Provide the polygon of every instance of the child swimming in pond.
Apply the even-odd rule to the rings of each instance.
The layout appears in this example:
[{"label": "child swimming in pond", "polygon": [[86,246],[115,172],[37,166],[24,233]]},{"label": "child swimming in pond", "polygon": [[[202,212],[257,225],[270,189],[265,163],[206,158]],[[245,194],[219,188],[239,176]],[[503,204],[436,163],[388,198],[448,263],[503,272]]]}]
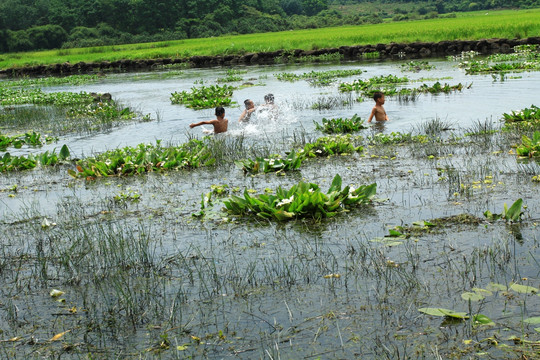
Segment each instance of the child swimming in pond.
[{"label": "child swimming in pond", "polygon": [[373,98],[376,104],[375,105],[372,110],[367,122],[371,123],[373,117],[375,117],[376,121],[388,121],[388,117],[385,110],[383,106],[385,102],[385,98],[383,93],[381,92],[375,92],[373,96]]},{"label": "child swimming in pond", "polygon": [[228,127],[228,119],[225,118],[225,109],[219,105],[215,110],[216,119],[206,121],[202,121],[198,123],[194,123],[190,124],[190,128],[194,128],[194,127],[206,124],[213,125],[214,130],[214,134],[223,133],[227,131]]},{"label": "child swimming in pond", "polygon": [[239,118],[239,123],[245,122],[249,122],[250,118],[252,114],[256,109],[254,103],[251,99],[247,99],[244,101],[245,109],[242,113]]}]

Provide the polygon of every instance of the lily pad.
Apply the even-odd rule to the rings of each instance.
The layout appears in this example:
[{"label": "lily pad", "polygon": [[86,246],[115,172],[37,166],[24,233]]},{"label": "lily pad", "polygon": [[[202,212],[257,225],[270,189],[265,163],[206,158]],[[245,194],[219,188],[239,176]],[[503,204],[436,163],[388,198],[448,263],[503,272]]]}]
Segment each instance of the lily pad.
[{"label": "lily pad", "polygon": [[473,316],[473,321],[474,325],[495,325],[495,323],[488,317],[482,314],[478,314]]},{"label": "lily pad", "polygon": [[452,310],[441,308],[419,308],[418,311],[429,315],[443,317],[448,317],[460,319],[467,319],[470,317],[464,312],[456,312]]},{"label": "lily pad", "polygon": [[487,290],[488,289],[492,291],[507,291],[507,286],[501,284],[495,283],[491,283],[487,286]]},{"label": "lily pad", "polygon": [[476,287],[472,289],[473,292],[484,297],[488,296],[492,296],[493,295],[492,291],[486,290],[487,289],[477,288]]},{"label": "lily pad", "polygon": [[522,285],[513,283],[511,283],[509,287],[509,289],[519,293],[528,294],[538,293],[540,291],[536,288],[531,286]]},{"label": "lily pad", "polygon": [[484,299],[484,296],[474,292],[465,292],[461,294],[461,298],[466,301],[472,301],[476,302]]},{"label": "lily pad", "polygon": [[540,317],[533,317],[525,319],[524,318],[523,322],[533,325],[540,324]]}]

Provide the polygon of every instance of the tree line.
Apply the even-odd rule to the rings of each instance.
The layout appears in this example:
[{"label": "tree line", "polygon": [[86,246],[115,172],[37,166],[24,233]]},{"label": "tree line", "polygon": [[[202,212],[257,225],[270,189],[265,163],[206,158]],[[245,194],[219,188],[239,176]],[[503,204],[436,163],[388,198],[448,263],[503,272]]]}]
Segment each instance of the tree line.
[{"label": "tree line", "polygon": [[[379,0],[378,4],[388,4],[388,11],[342,12],[339,7],[370,2],[359,0],[145,0],[0,0],[0,52],[9,52],[61,48],[95,46],[216,36],[227,34],[238,34],[324,27],[351,24],[376,23],[387,17],[395,21],[437,16],[453,12],[511,7],[516,8],[540,7],[540,0]],[[399,6],[405,4],[415,4],[406,11]]]}]

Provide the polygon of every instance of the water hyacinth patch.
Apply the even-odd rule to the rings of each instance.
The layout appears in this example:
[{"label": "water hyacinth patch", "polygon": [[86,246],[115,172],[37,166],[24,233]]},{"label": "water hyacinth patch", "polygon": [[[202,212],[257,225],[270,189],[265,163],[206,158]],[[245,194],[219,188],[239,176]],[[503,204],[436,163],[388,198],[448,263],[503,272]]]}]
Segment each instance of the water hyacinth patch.
[{"label": "water hyacinth patch", "polygon": [[348,83],[340,83],[338,87],[339,91],[344,92],[352,92],[352,91],[365,93],[372,89],[375,85],[379,86],[385,84],[389,84],[406,83],[410,80],[406,77],[399,77],[395,75],[389,75],[385,76],[381,75],[382,76],[373,77],[369,79],[365,80],[357,79],[352,82]]},{"label": "water hyacinth patch", "polygon": [[506,123],[527,122],[535,122],[540,121],[540,108],[532,104],[530,108],[525,108],[519,111],[513,111],[510,113],[504,113],[503,118]]},{"label": "water hyacinth patch", "polygon": [[10,145],[17,149],[22,147],[24,145],[35,146],[40,147],[44,145],[44,144],[48,144],[58,140],[58,138],[54,137],[47,136],[42,137],[41,134],[34,131],[28,132],[23,135],[9,136],[0,134],[0,151],[5,151]]},{"label": "water hyacinth patch", "polygon": [[531,139],[525,135],[522,136],[522,144],[516,148],[516,152],[518,156],[527,157],[536,157],[540,156],[540,131],[535,131]]},{"label": "water hyacinth patch", "polygon": [[315,71],[307,72],[302,74],[286,73],[281,73],[275,74],[276,78],[281,81],[287,81],[292,82],[300,80],[306,80],[313,86],[326,86],[330,85],[334,82],[336,78],[352,76],[362,74],[366,70],[356,69],[349,70],[339,70],[319,71]]},{"label": "water hyacinth patch", "polygon": [[70,169],[67,173],[76,178],[83,177],[87,179],[95,179],[96,177],[119,176],[125,176],[141,174],[149,172],[190,168],[195,168],[212,165],[215,161],[205,142],[194,139],[186,143],[175,147],[162,147],[159,140],[156,145],[148,144],[140,144],[136,147],[126,147],[122,149],[111,150],[94,157],[81,160],[77,162],[77,167],[78,173]]},{"label": "water hyacinth patch", "polygon": [[315,142],[306,144],[303,149],[299,151],[300,154],[307,157],[324,157],[341,154],[343,155],[347,154],[351,154],[355,152],[363,152],[363,147],[359,144],[362,138],[358,136],[354,137],[349,134],[345,135],[337,135],[318,138]]},{"label": "water hyacinth patch", "polygon": [[342,181],[341,176],[335,175],[331,186],[326,194],[322,192],[318,185],[312,183],[300,182],[287,190],[278,187],[275,194],[263,194],[252,196],[245,190],[244,197],[232,196],[229,200],[224,201],[225,209],[229,214],[241,216],[256,216],[270,220],[284,221],[302,218],[311,218],[317,220],[332,217],[341,212],[347,211],[350,207],[369,203],[376,193],[376,183],[361,186],[356,189],[350,186],[341,189]]},{"label": "water hyacinth patch", "polygon": [[91,94],[84,92],[77,93],[67,92],[58,92],[46,93],[39,89],[16,89],[0,87],[0,105],[21,105],[25,104],[44,105],[71,106],[75,106],[91,104],[96,99]]},{"label": "water hyacinth patch", "polygon": [[24,156],[11,156],[9,152],[0,157],[0,172],[17,171],[33,169],[39,165],[46,166],[53,166],[58,164],[62,160],[66,159],[71,155],[66,145],[63,145],[59,154],[54,150],[35,155],[31,154]]},{"label": "water hyacinth patch", "polygon": [[250,159],[241,160],[236,162],[237,166],[241,167],[245,173],[256,173],[263,172],[261,173],[278,172],[296,170],[299,168],[305,156],[301,156],[293,150],[288,156],[284,159],[279,156],[273,156],[269,158],[265,158],[259,157],[254,160]]},{"label": "water hyacinth patch", "polygon": [[315,126],[317,131],[318,130],[328,134],[339,133],[349,133],[358,131],[368,128],[364,125],[364,121],[355,113],[351,118],[336,118],[330,119],[322,118],[322,124],[315,122]]},{"label": "water hyacinth patch", "polygon": [[231,97],[233,93],[234,87],[229,85],[225,85],[221,86],[217,85],[211,85],[209,86],[203,86],[199,88],[193,87],[190,92],[185,91],[179,92],[175,92],[171,94],[171,100],[172,104],[185,104],[188,108],[200,109],[211,108],[219,106],[228,106],[233,104]]}]

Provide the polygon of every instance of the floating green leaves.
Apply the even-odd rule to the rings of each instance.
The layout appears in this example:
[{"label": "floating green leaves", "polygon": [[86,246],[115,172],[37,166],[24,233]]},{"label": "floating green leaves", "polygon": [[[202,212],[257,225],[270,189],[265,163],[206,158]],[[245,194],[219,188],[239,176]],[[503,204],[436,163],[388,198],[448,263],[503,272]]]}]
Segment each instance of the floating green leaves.
[{"label": "floating green leaves", "polygon": [[484,216],[489,220],[496,221],[494,220],[503,219],[507,222],[516,222],[520,221],[523,214],[522,210],[523,200],[520,198],[514,202],[510,208],[504,202],[502,213],[498,214],[496,213],[492,213],[488,210],[484,212]]},{"label": "floating green leaves", "polygon": [[539,289],[531,286],[521,285],[522,284],[511,283],[509,287],[509,289],[519,293],[526,294],[535,294],[539,292]]},{"label": "floating green leaves", "polygon": [[159,140],[156,145],[148,144],[140,144],[136,147],[126,147],[122,149],[111,150],[94,157],[81,160],[77,163],[77,172],[68,169],[68,173],[75,178],[82,177],[89,179],[95,179],[96,177],[119,176],[124,176],[140,174],[157,171],[172,170],[187,168],[195,168],[212,165],[215,161],[205,142],[194,139],[179,146],[171,147],[162,147]]},{"label": "floating green leaves", "polygon": [[425,308],[419,308],[418,311],[424,313],[428,315],[442,317],[447,317],[459,319],[468,319],[469,317],[466,312],[456,312],[452,310],[441,308],[433,308],[427,307]]},{"label": "floating green leaves", "polygon": [[364,121],[355,113],[351,118],[336,118],[330,119],[322,118],[322,124],[315,122],[316,130],[321,131],[328,134],[341,133],[350,133],[359,131],[368,128],[364,125]]},{"label": "floating green leaves", "polygon": [[227,212],[234,215],[247,216],[255,215],[262,218],[280,221],[284,221],[299,218],[312,218],[317,220],[334,216],[341,212],[346,211],[351,206],[369,203],[376,193],[376,184],[364,185],[355,189],[349,185],[341,190],[342,182],[340,175],[335,175],[331,186],[326,194],[322,192],[318,185],[311,183],[301,182],[287,190],[278,187],[275,195],[269,194],[261,194],[253,197],[246,190],[243,197],[233,196],[224,203]]},{"label": "floating green leaves", "polygon": [[231,97],[233,93],[234,87],[229,85],[225,85],[221,86],[217,85],[213,85],[209,86],[203,86],[199,88],[193,87],[190,92],[186,91],[171,93],[171,100],[172,104],[184,104],[188,107],[196,109],[200,109],[211,108],[219,106],[227,106],[232,104]]},{"label": "floating green leaves", "polygon": [[484,296],[481,295],[474,292],[465,292],[461,294],[461,297],[463,300],[476,302],[484,299]]}]

